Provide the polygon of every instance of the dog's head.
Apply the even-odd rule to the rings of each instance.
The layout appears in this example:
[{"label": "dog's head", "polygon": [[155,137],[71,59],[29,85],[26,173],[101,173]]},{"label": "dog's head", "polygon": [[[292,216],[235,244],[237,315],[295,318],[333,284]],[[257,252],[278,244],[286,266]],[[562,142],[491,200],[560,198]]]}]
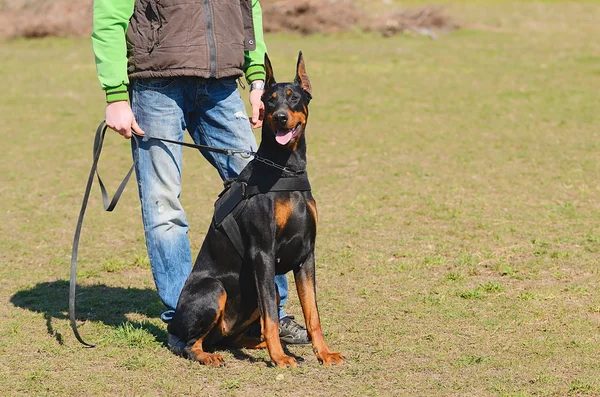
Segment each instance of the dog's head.
[{"label": "dog's head", "polygon": [[[302,51],[298,57],[296,76],[293,82],[277,83],[274,78],[272,66],[267,55],[265,55],[265,66],[266,72],[265,91],[262,98],[265,107],[264,120],[264,126],[271,131],[267,131],[278,144],[291,150],[295,150],[304,133],[308,115],[308,105],[312,97],[311,92],[311,85],[306,72]],[[263,131],[263,138],[271,139]]]}]

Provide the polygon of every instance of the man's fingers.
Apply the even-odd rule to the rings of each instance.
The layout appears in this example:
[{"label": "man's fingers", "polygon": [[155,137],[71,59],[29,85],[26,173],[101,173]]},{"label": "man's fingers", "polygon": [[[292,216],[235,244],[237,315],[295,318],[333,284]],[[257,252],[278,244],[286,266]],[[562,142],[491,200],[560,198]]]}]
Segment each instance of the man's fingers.
[{"label": "man's fingers", "polygon": [[111,123],[107,122],[107,126],[111,129],[123,136],[126,137],[127,130],[124,126]]},{"label": "man's fingers", "polygon": [[134,118],[132,125],[132,129],[135,134],[140,135],[145,135],[145,133],[138,124]]},{"label": "man's fingers", "polygon": [[260,107],[257,105],[253,105],[252,108],[252,117],[251,115],[253,125],[257,123],[259,121]]},{"label": "man's fingers", "polygon": [[106,111],[106,123],[109,127],[117,132],[127,139],[130,139],[132,134],[132,130],[138,134],[143,135],[144,133],[136,122],[128,102],[126,101],[117,101],[107,104]]}]

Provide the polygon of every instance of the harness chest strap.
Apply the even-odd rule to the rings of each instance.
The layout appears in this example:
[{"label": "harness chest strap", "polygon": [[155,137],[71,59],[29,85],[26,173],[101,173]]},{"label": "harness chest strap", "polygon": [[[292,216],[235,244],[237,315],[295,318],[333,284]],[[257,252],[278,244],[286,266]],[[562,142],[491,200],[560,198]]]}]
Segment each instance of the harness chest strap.
[{"label": "harness chest strap", "polygon": [[244,182],[234,181],[225,191],[221,193],[219,198],[215,203],[215,210],[213,218],[214,226],[222,230],[232,243],[241,257],[244,258],[244,245],[239,227],[235,219],[235,215],[234,211],[239,207],[239,204],[251,197],[260,194],[265,194],[271,192],[296,191],[310,191],[311,187],[306,174],[300,177],[286,178],[281,178],[270,186],[266,185],[253,185],[249,186]]}]

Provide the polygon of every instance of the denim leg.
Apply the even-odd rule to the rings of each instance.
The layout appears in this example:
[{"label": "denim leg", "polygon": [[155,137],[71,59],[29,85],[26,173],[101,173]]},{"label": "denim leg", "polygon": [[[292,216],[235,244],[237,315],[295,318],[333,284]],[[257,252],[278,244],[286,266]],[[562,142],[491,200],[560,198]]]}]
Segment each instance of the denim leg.
[{"label": "denim leg", "polygon": [[275,275],[275,282],[280,298],[279,306],[278,310],[279,320],[287,316],[287,314],[284,309],[284,305],[286,304],[288,296],[288,285],[287,278],[285,274],[281,275]]},{"label": "denim leg", "polygon": [[[190,272],[192,263],[189,240],[187,235],[188,225],[185,213],[180,202],[181,186],[182,146],[145,139],[140,141],[136,171],[147,248],[154,279],[159,297],[169,310],[176,308],[179,295]],[[175,79],[154,79],[131,82],[131,103],[135,118],[147,135],[175,140],[183,140],[185,124],[183,107],[185,99],[181,82]]]},{"label": "denim leg", "polygon": [[[200,81],[196,97],[196,107],[188,116],[188,129],[194,141],[198,144],[224,148],[247,149],[252,149],[256,150],[258,146],[247,115],[244,103],[237,89],[237,82],[233,79],[209,79]],[[222,179],[233,178],[237,177],[249,160],[236,156],[228,156],[219,154],[202,152],[203,154],[218,171]],[[285,275],[275,276],[275,282],[281,299],[279,308],[280,318],[286,316],[283,306],[287,300],[288,292],[288,283]]]},{"label": "denim leg", "polygon": [[[208,79],[199,81],[196,100],[196,108],[189,114],[188,129],[195,143],[221,148],[252,149],[256,150],[258,146],[250,125],[244,104],[237,89],[237,82],[233,79]],[[215,153],[201,152],[218,171],[222,179],[236,178],[249,161],[238,156],[229,156]]]}]

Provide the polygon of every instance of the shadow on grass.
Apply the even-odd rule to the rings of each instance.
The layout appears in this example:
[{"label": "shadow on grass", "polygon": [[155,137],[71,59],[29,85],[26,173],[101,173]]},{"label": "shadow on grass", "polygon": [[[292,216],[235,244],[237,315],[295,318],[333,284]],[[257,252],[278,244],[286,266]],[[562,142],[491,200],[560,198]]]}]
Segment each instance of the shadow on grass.
[{"label": "shadow on grass", "polygon": [[[76,300],[76,316],[78,321],[92,321],[101,322],[109,326],[116,327],[128,322],[132,323],[135,327],[142,328],[155,336],[157,340],[166,343],[167,336],[166,331],[157,326],[146,321],[138,323],[129,321],[125,315],[129,313],[140,313],[150,317],[158,317],[162,309],[162,305],[158,299],[156,292],[152,289],[122,288],[103,285],[94,285],[90,286],[78,286]],[[19,291],[11,297],[11,303],[19,307],[43,314],[49,334],[55,338],[59,344],[63,344],[63,336],[55,331],[52,325],[52,319],[68,319],[69,281],[60,280],[59,281],[40,283],[29,289]]]},{"label": "shadow on grass", "polygon": [[[83,286],[79,285],[77,289],[76,304],[76,315],[78,322],[83,321],[101,322],[116,329],[126,323],[131,323],[134,328],[142,329],[150,333],[160,342],[166,345],[167,337],[167,331],[147,321],[137,322],[129,320],[125,315],[129,313],[139,313],[151,317],[158,317],[162,311],[163,307],[157,296],[156,291],[152,289],[122,288],[99,285]],[[48,334],[55,338],[60,345],[64,345],[64,337],[53,329],[52,319],[68,319],[69,282],[64,280],[60,281],[40,283],[29,289],[20,291],[13,295],[10,300],[15,306],[43,314],[46,324]],[[232,348],[218,344],[214,348],[230,351],[236,359],[252,362],[265,361],[248,354],[241,349]],[[301,357],[294,355],[283,345],[285,352],[300,361]]]}]

